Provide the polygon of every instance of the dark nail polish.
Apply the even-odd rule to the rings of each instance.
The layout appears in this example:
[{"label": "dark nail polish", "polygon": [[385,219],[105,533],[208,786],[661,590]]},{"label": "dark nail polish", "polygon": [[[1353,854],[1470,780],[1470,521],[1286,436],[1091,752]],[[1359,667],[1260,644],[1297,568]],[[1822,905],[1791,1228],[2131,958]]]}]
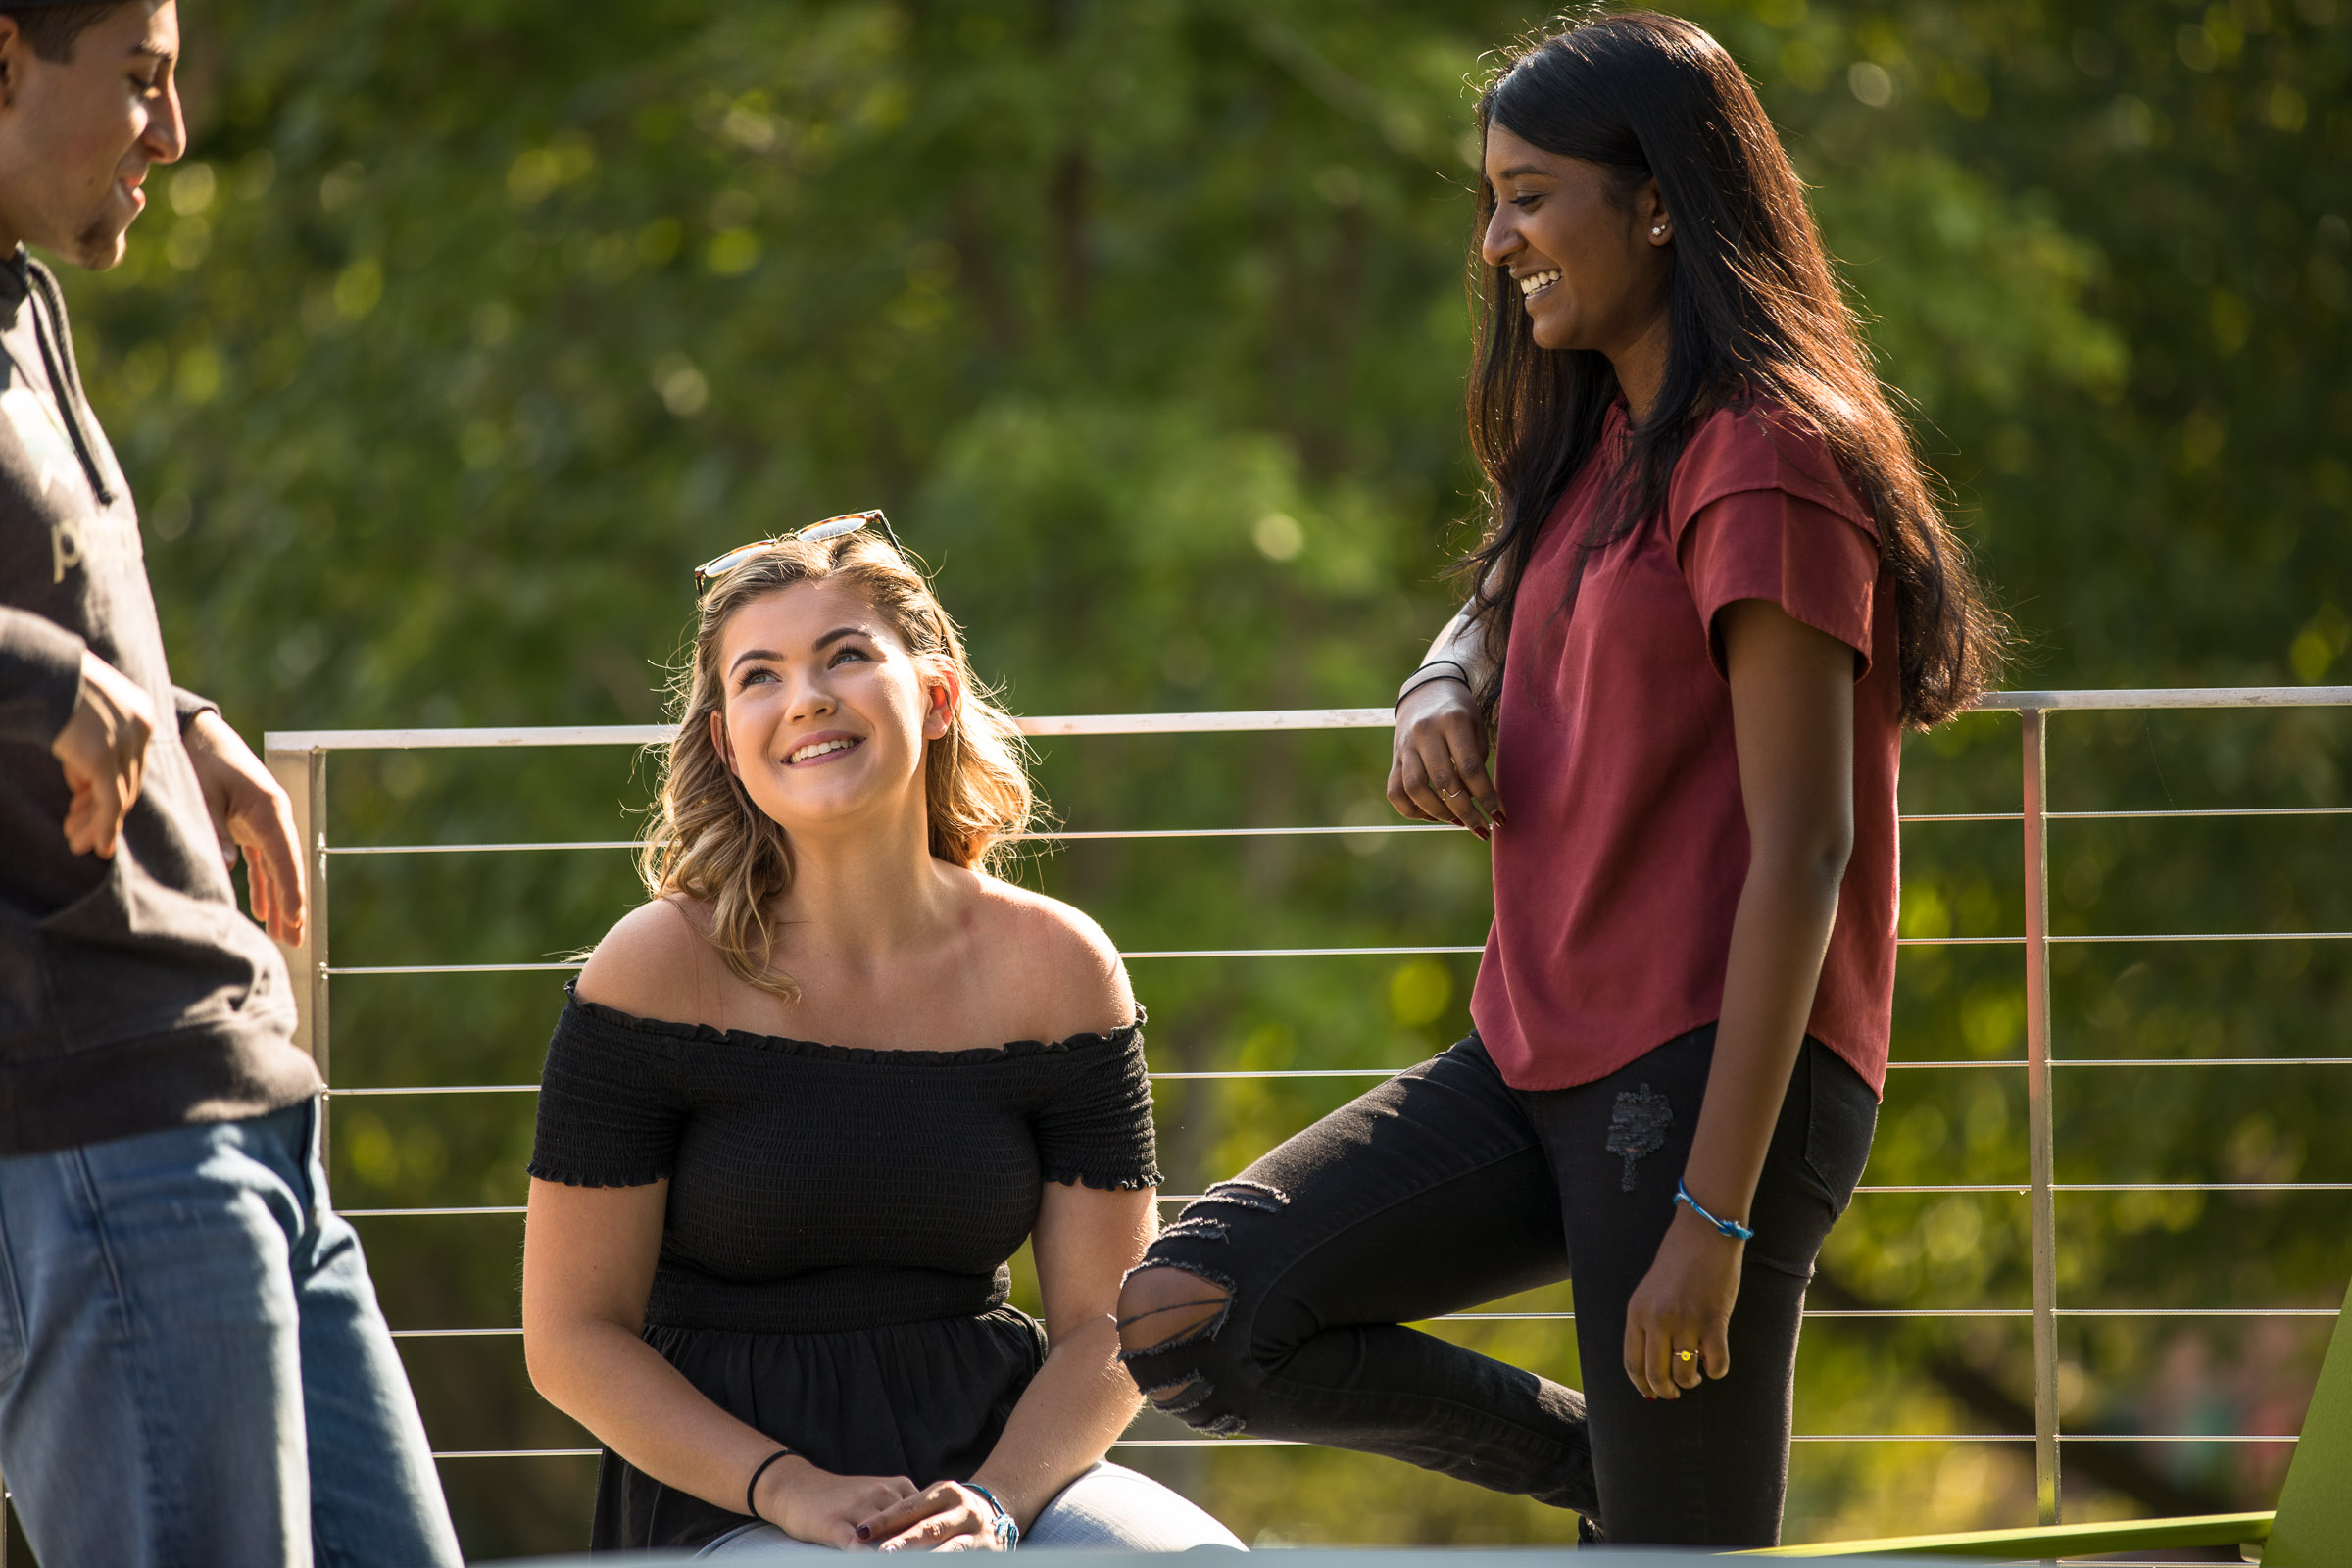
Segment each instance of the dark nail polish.
[{"label": "dark nail polish", "polygon": [[869,1539],[870,1533],[868,1527],[862,1525],[856,1527],[855,1534],[861,1541]]}]

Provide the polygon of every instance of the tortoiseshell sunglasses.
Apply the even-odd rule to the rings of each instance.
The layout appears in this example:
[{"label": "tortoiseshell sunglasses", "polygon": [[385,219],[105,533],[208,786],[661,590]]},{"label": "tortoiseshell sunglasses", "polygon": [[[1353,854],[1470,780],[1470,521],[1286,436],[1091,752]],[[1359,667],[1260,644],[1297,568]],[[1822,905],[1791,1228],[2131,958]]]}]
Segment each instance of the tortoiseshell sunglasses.
[{"label": "tortoiseshell sunglasses", "polygon": [[787,540],[824,541],[844,536],[869,526],[878,527],[892,546],[904,557],[905,551],[883,512],[877,509],[828,517],[779,537],[753,542],[731,550],[696,567],[693,574],[696,597],[700,600],[711,582]]}]

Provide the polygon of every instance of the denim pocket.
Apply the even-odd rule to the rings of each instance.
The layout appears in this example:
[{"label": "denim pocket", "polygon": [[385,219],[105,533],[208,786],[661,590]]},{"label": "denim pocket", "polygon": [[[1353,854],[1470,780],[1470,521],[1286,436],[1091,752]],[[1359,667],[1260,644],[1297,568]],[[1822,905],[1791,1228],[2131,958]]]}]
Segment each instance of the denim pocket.
[{"label": "denim pocket", "polygon": [[1842,1215],[1863,1173],[1875,1132],[1879,1101],[1868,1085],[1845,1060],[1817,1041],[1808,1039],[1803,1047],[1807,1054],[1808,1102],[1804,1164],[1830,1201],[1834,1217]]}]

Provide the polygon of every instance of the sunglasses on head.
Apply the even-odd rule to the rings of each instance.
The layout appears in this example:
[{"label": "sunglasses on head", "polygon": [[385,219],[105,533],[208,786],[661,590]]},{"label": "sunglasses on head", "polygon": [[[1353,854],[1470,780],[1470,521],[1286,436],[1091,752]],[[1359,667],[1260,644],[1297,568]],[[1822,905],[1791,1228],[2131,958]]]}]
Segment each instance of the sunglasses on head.
[{"label": "sunglasses on head", "polygon": [[882,510],[877,509],[827,517],[779,537],[756,541],[731,550],[694,568],[695,592],[699,600],[711,582],[783,543],[794,540],[819,542],[842,537],[867,527],[878,527],[891,546],[903,556],[905,552]]}]

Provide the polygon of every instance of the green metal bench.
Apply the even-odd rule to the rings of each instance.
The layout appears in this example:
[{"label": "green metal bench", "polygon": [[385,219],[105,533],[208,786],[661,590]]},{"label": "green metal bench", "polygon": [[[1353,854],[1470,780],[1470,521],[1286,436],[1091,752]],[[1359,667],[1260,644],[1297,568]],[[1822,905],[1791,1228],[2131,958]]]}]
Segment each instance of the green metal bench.
[{"label": "green metal bench", "polygon": [[2337,1568],[2352,1561],[2352,1333],[2344,1333],[2340,1316],[2275,1512],[2257,1512],[1919,1536],[1765,1548],[1734,1555],[1776,1557],[1835,1557],[1919,1555],[2032,1561],[2132,1551],[2207,1546],[2258,1546],[2265,1568]]}]

